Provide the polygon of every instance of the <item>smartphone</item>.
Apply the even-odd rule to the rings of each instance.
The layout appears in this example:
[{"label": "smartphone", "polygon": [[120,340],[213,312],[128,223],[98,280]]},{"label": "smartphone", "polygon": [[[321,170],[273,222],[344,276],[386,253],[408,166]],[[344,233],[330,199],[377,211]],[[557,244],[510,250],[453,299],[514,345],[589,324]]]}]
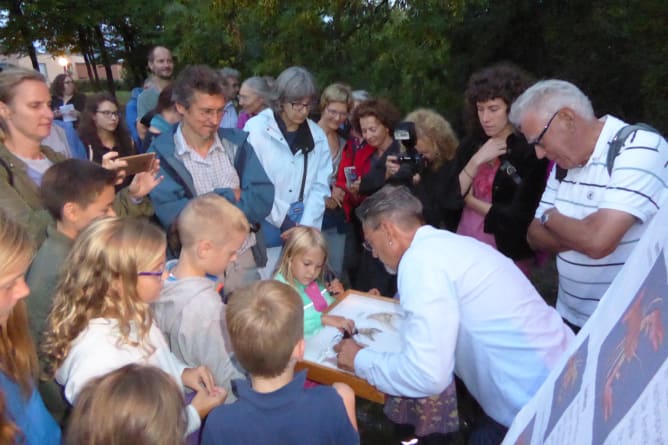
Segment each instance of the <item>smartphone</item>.
[{"label": "smartphone", "polygon": [[153,162],[155,158],[155,153],[144,153],[146,154],[141,154],[117,158],[116,160],[123,160],[127,162],[127,166],[122,168],[128,176],[147,171],[149,171]]},{"label": "smartphone", "polygon": [[344,173],[346,180],[346,186],[349,187],[354,182],[358,179],[358,175],[356,171],[356,167],[354,166],[346,166],[348,167],[344,167]]}]

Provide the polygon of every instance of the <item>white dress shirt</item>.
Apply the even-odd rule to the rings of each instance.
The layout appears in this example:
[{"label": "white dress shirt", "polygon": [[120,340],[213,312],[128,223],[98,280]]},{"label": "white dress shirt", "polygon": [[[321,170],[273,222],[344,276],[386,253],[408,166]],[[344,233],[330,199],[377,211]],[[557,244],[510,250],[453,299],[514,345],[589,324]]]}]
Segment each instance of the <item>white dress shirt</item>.
[{"label": "white dress shirt", "polygon": [[573,332],[564,325],[558,313],[546,304],[524,275],[513,262],[494,249],[472,238],[424,225],[416,233],[398,268],[398,287],[401,305],[408,315],[401,329],[405,347],[398,353],[381,353],[368,348],[362,349],[355,358],[355,372],[385,393],[410,397],[423,397],[441,393],[452,380],[453,371],[460,377],[488,415],[501,424],[509,426],[516,414],[538,389],[554,364],[573,338]]}]

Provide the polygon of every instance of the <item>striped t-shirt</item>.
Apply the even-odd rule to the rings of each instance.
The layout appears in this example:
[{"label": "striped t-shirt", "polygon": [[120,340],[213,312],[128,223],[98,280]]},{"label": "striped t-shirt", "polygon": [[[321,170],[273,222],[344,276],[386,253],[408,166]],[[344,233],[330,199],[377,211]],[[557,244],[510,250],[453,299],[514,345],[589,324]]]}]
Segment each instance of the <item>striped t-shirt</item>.
[{"label": "striped t-shirt", "polygon": [[566,176],[560,182],[555,178],[556,168],[551,173],[544,193],[536,213],[537,218],[550,208],[556,207],[559,212],[572,218],[583,219],[599,209],[615,209],[635,216],[636,221],[623,237],[618,246],[611,254],[599,259],[594,259],[574,250],[561,252],[557,257],[559,281],[557,308],[561,315],[571,323],[582,326],[597,307],[599,301],[635,247],[651,219],[665,200],[668,193],[668,145],[665,139],[655,133],[641,130],[631,134],[626,140],[614,162],[612,173],[608,173],[606,162],[609,144],[619,129],[628,124],[611,116],[607,116],[591,157],[583,167],[569,169]]}]

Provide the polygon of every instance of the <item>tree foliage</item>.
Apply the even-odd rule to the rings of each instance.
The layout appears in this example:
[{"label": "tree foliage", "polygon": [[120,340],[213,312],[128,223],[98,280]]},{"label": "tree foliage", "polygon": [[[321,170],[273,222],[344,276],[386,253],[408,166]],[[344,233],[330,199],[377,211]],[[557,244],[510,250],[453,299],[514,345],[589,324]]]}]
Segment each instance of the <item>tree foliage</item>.
[{"label": "tree foliage", "polygon": [[460,128],[463,92],[468,77],[478,69],[500,61],[513,61],[539,78],[556,77],[573,81],[589,95],[599,113],[612,113],[631,121],[644,121],[668,131],[668,31],[664,21],[668,15],[668,4],[663,0],[632,2],[625,0],[196,0],[155,1],[93,0],[84,3],[71,0],[0,1],[0,8],[11,17],[0,31],[0,38],[5,49],[26,53],[34,40],[43,41],[50,49],[79,51],[97,64],[107,54],[108,60],[123,60],[132,84],[138,84],[146,74],[147,47],[159,43],[172,49],[180,66],[202,62],[216,67],[235,66],[244,75],[276,75],[289,65],[302,65],[313,71],[321,86],[340,80],[393,100],[405,113],[419,106],[434,107]]}]

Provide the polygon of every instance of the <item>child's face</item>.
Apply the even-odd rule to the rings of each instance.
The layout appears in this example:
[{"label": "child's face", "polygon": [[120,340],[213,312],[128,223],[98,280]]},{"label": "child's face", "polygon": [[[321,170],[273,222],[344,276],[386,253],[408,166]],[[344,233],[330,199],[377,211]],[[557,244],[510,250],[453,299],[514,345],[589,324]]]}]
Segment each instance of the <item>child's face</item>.
[{"label": "child's face", "polygon": [[229,235],[225,241],[208,241],[208,247],[204,251],[204,264],[206,269],[206,273],[217,276],[222,275],[229,265],[229,264],[237,259],[237,254],[248,234],[244,232],[234,232]]},{"label": "child's face", "polygon": [[30,292],[25,280],[25,274],[28,267],[28,263],[16,265],[4,271],[0,277],[0,325],[5,326],[8,318],[17,302],[22,299],[28,296]]},{"label": "child's face", "polygon": [[137,284],[137,293],[140,300],[146,303],[152,303],[158,299],[163,285],[163,281],[167,274],[165,269],[166,257],[163,255],[157,262],[146,270],[138,271]]},{"label": "child's face", "polygon": [[315,246],[314,248],[308,249],[294,256],[290,261],[290,266],[292,274],[295,280],[306,286],[308,285],[319,277],[324,266],[325,256],[321,249]]},{"label": "child's face", "polygon": [[101,192],[92,203],[87,206],[83,207],[73,202],[73,210],[71,213],[72,222],[77,233],[83,231],[88,225],[97,220],[106,217],[112,217],[117,215],[112,207],[115,199],[115,191],[114,186],[108,185],[103,188]]}]

